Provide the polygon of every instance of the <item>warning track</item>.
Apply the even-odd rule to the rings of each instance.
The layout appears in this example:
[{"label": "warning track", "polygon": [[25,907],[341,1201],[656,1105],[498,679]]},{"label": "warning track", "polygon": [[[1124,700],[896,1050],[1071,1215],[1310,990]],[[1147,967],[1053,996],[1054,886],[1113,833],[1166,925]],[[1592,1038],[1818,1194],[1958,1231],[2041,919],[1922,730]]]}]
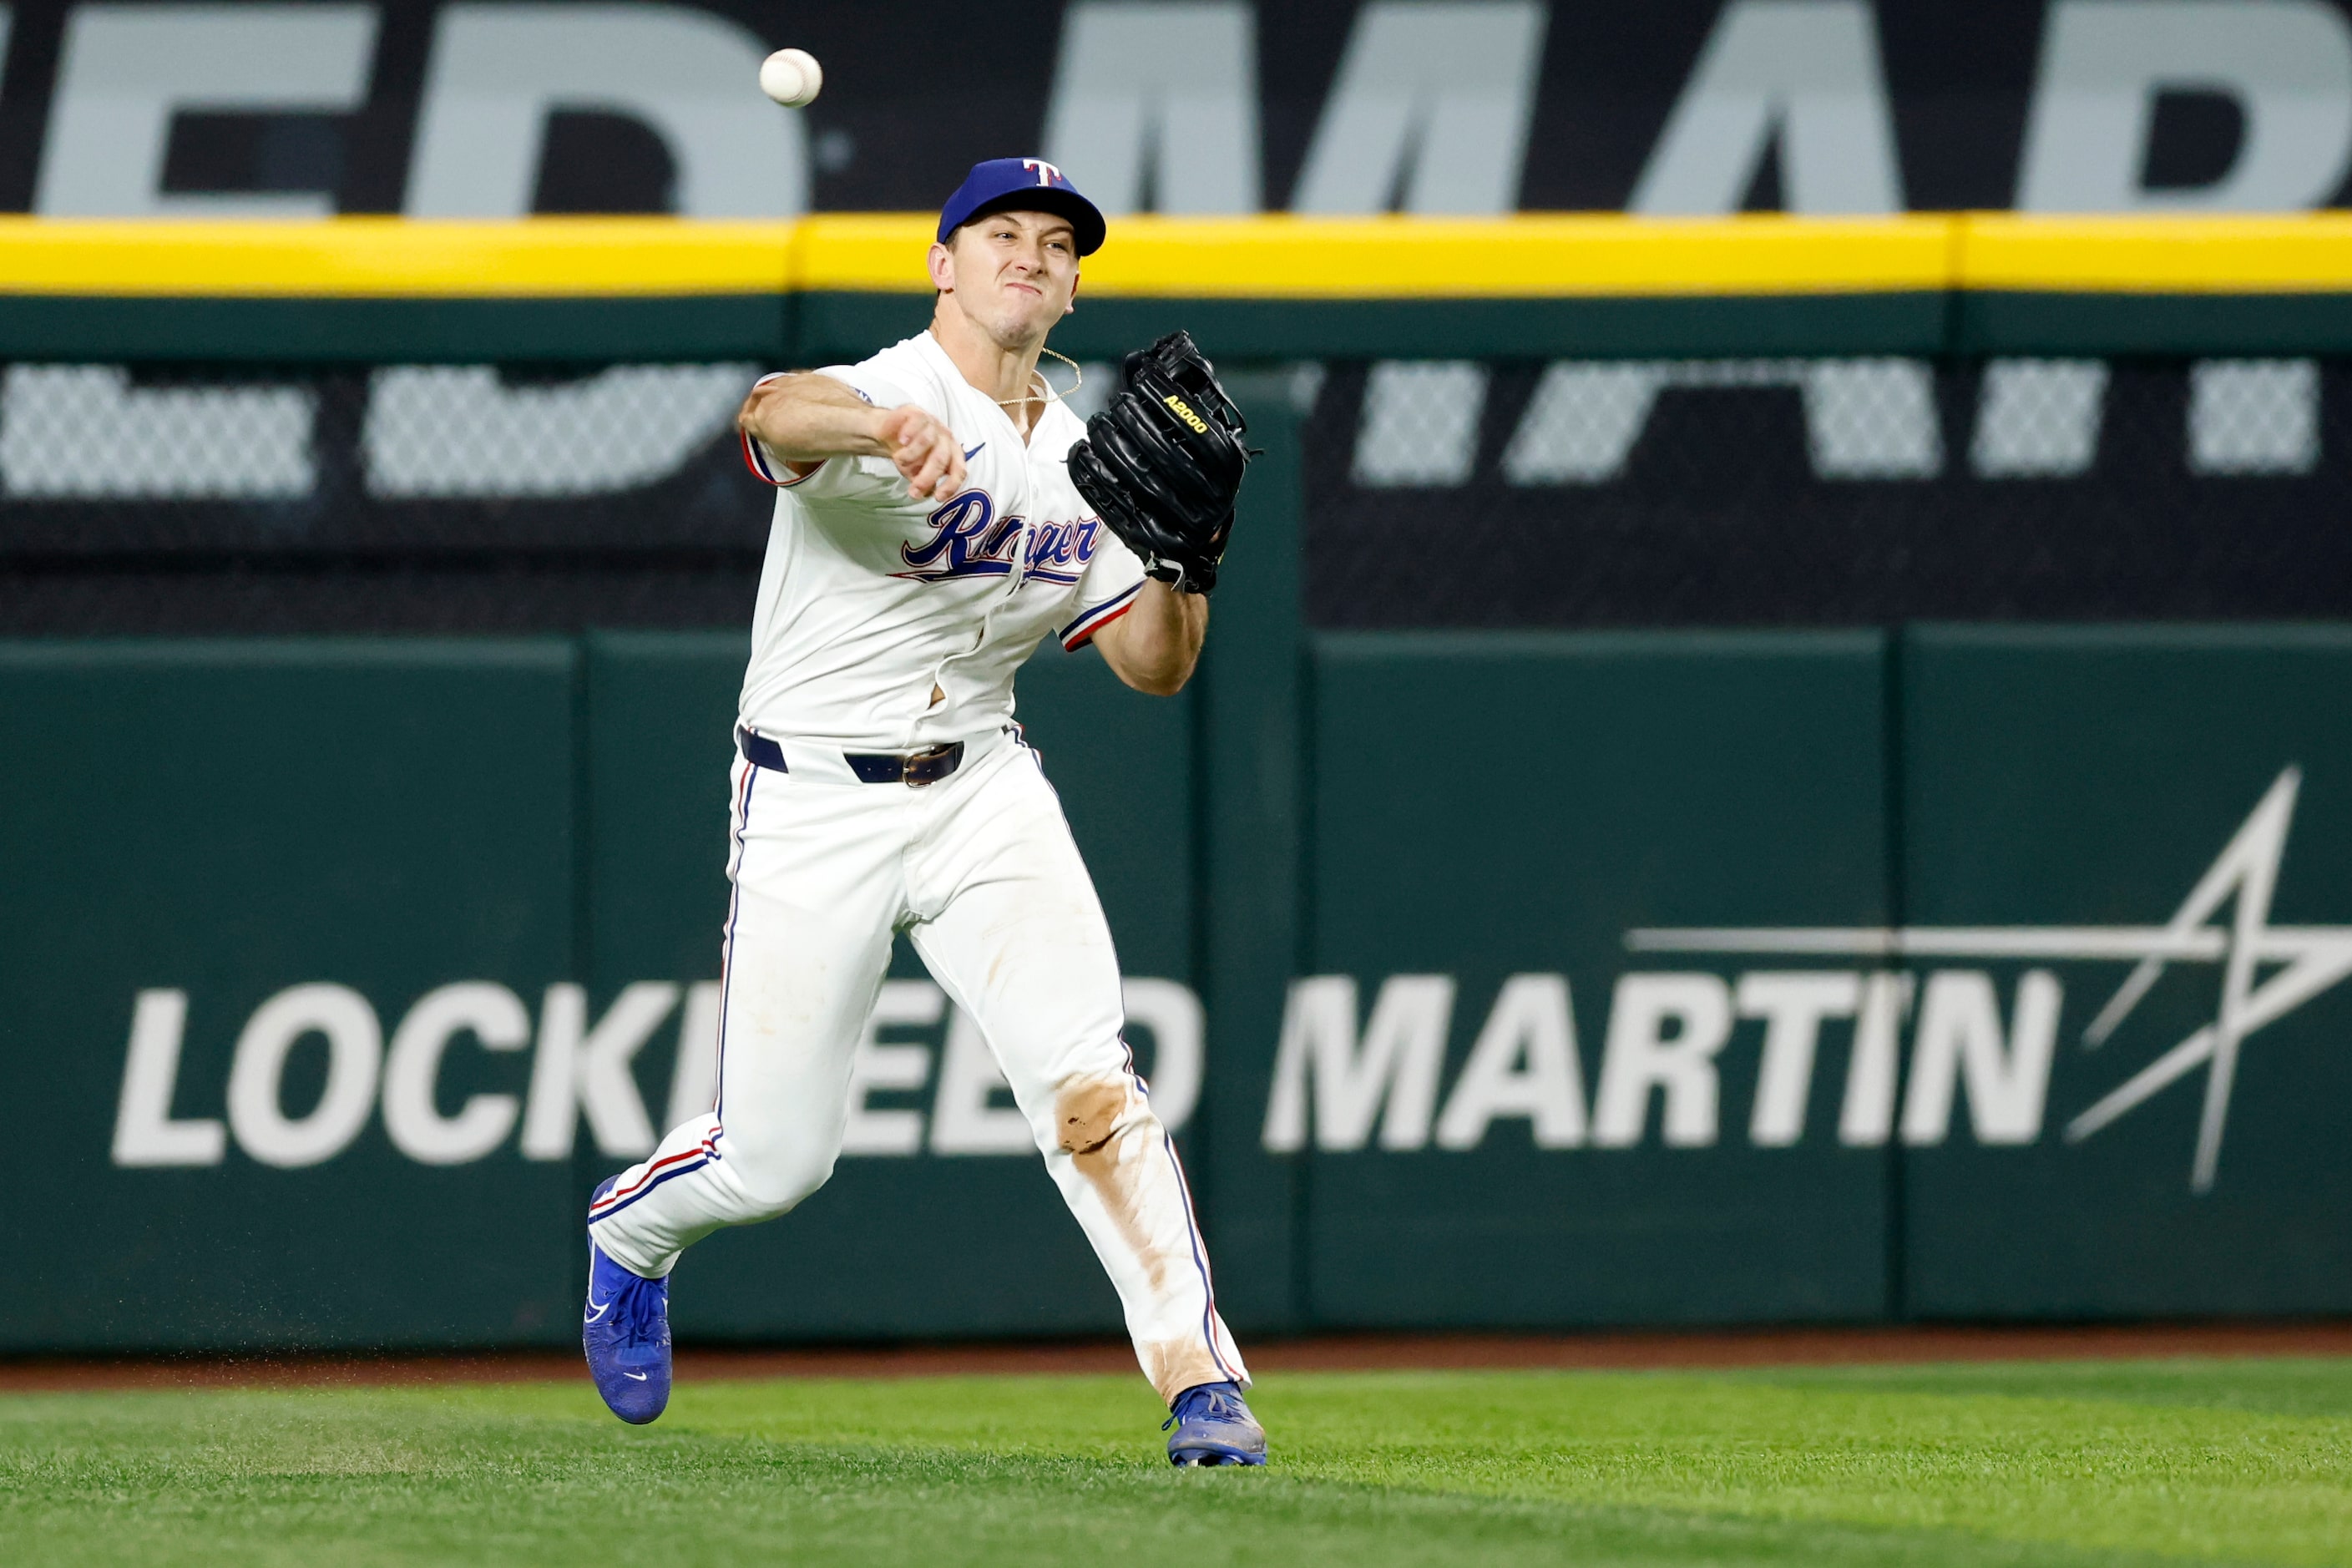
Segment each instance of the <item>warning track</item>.
[{"label": "warning track", "polygon": [[[1958,1362],[2245,1356],[2352,1356],[2352,1321],[2032,1326],[1910,1326],[1566,1334],[1349,1334],[1248,1342],[1255,1372],[1502,1368],[1683,1369]],[[528,1350],[466,1354],[359,1353],[0,1360],[0,1393],[110,1389],[493,1383],[584,1379],[579,1355],[567,1351]],[[885,1378],[983,1374],[1134,1373],[1137,1363],[1124,1341],[748,1348],[681,1348],[676,1363],[680,1381],[768,1378]]]}]

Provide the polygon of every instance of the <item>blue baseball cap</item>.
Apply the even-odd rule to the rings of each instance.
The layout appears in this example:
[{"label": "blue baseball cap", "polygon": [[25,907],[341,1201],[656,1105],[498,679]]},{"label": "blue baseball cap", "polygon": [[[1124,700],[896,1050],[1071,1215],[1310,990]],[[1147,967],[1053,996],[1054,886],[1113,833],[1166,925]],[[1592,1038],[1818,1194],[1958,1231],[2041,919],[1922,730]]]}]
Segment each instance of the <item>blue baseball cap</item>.
[{"label": "blue baseball cap", "polygon": [[1103,244],[1108,228],[1101,212],[1079,192],[1055,164],[1034,158],[1002,158],[977,163],[942,208],[936,237],[943,245],[955,229],[988,211],[1012,209],[1047,211],[1064,216],[1072,224],[1078,255],[1090,255]]}]

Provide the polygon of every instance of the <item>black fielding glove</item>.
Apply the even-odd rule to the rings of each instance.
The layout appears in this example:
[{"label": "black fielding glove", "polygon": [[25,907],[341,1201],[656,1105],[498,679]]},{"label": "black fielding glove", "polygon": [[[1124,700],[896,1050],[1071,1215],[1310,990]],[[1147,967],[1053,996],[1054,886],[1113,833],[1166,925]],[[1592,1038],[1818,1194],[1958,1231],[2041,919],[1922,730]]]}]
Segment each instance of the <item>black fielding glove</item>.
[{"label": "black fielding glove", "polygon": [[1143,561],[1148,574],[1188,593],[1211,594],[1234,516],[1235,499],[1252,450],[1242,444],[1246,424],[1188,333],[1180,330],[1124,358],[1119,388],[1106,407],[1087,420],[1087,436],[1071,447],[1066,462],[1076,489],[1115,534]]}]

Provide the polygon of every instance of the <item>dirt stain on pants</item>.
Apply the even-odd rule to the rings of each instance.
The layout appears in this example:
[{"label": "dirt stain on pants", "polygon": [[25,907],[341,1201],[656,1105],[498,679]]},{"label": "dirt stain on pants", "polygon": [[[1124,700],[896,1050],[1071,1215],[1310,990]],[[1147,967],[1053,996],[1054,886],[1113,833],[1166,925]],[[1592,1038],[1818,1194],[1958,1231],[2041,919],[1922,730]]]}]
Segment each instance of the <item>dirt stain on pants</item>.
[{"label": "dirt stain on pants", "polygon": [[[1166,1131],[1128,1077],[1076,1079],[1061,1088],[1055,1101],[1057,1142],[1098,1196],[1119,1237],[1140,1265],[1153,1296],[1166,1298],[1171,1268],[1183,1259],[1171,1257],[1167,1238],[1156,1237],[1146,1213],[1151,1187],[1178,1180],[1172,1164],[1163,1165],[1159,1157]],[[1145,1370],[1163,1399],[1171,1401],[1183,1389],[1228,1378],[1195,1330],[1173,1340],[1141,1342],[1137,1348]],[[1181,1191],[1159,1194],[1167,1212],[1181,1215],[1184,1199]]]}]

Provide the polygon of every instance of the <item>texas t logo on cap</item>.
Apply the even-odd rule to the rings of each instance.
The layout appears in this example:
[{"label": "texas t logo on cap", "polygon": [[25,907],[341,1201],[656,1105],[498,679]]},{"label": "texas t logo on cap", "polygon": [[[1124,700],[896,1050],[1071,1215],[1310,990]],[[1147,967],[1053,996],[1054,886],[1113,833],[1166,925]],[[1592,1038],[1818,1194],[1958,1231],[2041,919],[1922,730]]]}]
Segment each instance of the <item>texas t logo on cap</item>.
[{"label": "texas t logo on cap", "polygon": [[945,245],[955,229],[989,212],[1007,209],[1047,211],[1069,220],[1080,257],[1091,254],[1103,244],[1108,228],[1103,216],[1055,163],[1037,158],[1002,158],[977,163],[942,208],[936,237]]}]

